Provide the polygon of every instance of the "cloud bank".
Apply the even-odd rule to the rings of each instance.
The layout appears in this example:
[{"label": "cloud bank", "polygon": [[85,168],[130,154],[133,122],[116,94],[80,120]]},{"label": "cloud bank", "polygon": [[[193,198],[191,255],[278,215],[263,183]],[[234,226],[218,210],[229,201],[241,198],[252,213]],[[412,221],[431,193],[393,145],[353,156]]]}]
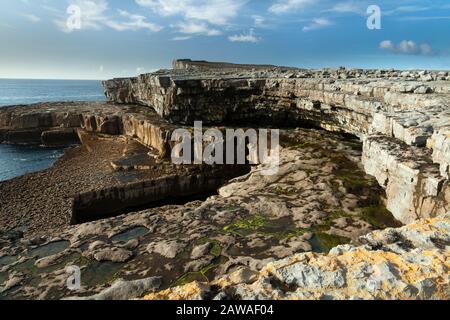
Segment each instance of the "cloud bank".
[{"label": "cloud bank", "polygon": [[399,54],[416,55],[432,55],[434,52],[432,48],[429,44],[425,43],[419,44],[411,40],[404,40],[400,42],[397,46],[393,41],[389,40],[383,40],[379,45],[380,49],[388,51]]}]

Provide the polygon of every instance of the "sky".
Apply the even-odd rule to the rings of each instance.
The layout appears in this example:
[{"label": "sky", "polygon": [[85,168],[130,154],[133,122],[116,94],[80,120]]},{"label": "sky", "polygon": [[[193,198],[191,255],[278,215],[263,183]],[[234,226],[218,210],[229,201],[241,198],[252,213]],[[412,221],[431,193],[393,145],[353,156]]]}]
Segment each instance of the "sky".
[{"label": "sky", "polygon": [[[0,4],[0,78],[69,79],[103,79],[130,76],[170,67],[172,59],[181,58],[242,63],[256,63],[309,68],[338,67],[416,69],[429,69],[450,70],[450,0],[333,0],[44,0],[2,0]],[[381,11],[379,19],[373,5]]]}]

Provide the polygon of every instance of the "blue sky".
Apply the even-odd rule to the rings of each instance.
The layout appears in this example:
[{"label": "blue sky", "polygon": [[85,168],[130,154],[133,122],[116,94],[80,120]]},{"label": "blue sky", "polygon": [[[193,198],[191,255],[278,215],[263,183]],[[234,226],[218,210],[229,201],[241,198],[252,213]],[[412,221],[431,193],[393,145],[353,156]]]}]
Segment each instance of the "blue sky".
[{"label": "blue sky", "polygon": [[[446,0],[419,1],[415,0],[344,0],[340,1],[322,0],[2,0],[0,6],[0,78],[104,79],[113,77],[128,76],[169,67],[173,58],[186,58],[245,63],[263,63],[311,68],[346,66],[351,67],[408,69],[413,68],[450,69],[450,2]],[[378,5],[382,11],[380,31],[367,29],[367,9],[370,5]],[[68,29],[67,21],[70,16],[66,11],[71,4],[80,9],[80,29]]]}]

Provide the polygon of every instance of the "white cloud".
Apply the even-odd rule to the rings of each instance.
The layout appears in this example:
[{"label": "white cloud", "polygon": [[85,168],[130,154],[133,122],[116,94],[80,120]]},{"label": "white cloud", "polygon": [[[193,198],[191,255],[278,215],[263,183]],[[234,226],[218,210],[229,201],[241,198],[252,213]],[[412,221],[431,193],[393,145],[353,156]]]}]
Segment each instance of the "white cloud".
[{"label": "white cloud", "polygon": [[431,46],[429,44],[425,43],[424,43],[419,46],[420,48],[420,52],[425,55],[429,55],[433,54],[433,50]]},{"label": "white cloud", "polygon": [[[102,24],[106,22],[108,18],[104,15],[108,9],[108,4],[106,0],[72,0],[69,5],[74,5],[79,7],[81,15],[81,25],[82,29],[94,29],[96,30],[101,29]],[[61,22],[65,27],[66,23],[65,20]]]},{"label": "white cloud", "polygon": [[173,41],[184,41],[188,40],[192,38],[192,36],[177,36],[171,39]]},{"label": "white cloud", "polygon": [[181,18],[183,20],[170,26],[176,30],[183,35],[174,37],[172,40],[179,41],[188,39],[186,35],[199,35],[214,36],[221,35],[231,24],[231,20],[238,16],[240,8],[248,2],[248,0],[134,0],[139,5],[148,8],[158,15],[165,17],[173,16]]},{"label": "white cloud", "polygon": [[254,30],[252,29],[251,28],[248,34],[244,34],[234,35],[228,37],[229,41],[234,42],[245,42],[256,43],[260,41],[260,39],[254,34]]},{"label": "white cloud", "polygon": [[332,25],[333,23],[329,20],[325,18],[316,18],[312,20],[312,23],[304,27],[303,26],[303,31],[306,32],[325,28]]},{"label": "white cloud", "polygon": [[124,22],[120,22],[112,20],[108,20],[104,23],[108,26],[118,31],[124,31],[129,30],[136,31],[141,29],[145,29],[153,32],[157,32],[163,29],[163,27],[152,23],[146,22],[146,17],[141,15],[131,14],[129,12],[122,10],[118,10],[121,16],[129,19],[129,21]]},{"label": "white cloud", "polygon": [[391,15],[405,13],[412,13],[426,11],[432,9],[432,7],[424,6],[410,5],[408,6],[400,6],[395,8],[391,10],[387,10],[382,13],[386,15]]},{"label": "white cloud", "polygon": [[[123,10],[118,10],[119,15],[126,20],[118,20],[108,15],[109,6],[107,0],[71,0],[69,5],[74,5],[80,7],[81,19],[81,29],[86,30],[99,30],[106,26],[117,31],[127,31],[148,30],[154,32],[160,31],[163,27],[146,21],[146,17],[141,15],[132,14]],[[55,22],[63,31],[68,32],[74,31],[68,29],[66,21],[68,17],[67,13],[62,14],[60,19],[56,20]]]},{"label": "white cloud", "polygon": [[381,42],[379,46],[381,49],[392,50],[395,48],[395,47],[392,41],[388,40],[385,40]]},{"label": "white cloud", "polygon": [[417,55],[429,55],[433,54],[433,50],[431,46],[426,43],[418,44],[411,40],[403,40],[397,45],[390,40],[383,40],[379,45],[379,49],[390,51],[394,53],[402,54]]},{"label": "white cloud", "polygon": [[334,5],[331,9],[326,11],[340,13],[352,13],[365,15],[367,6],[363,6],[365,5],[360,3],[362,2],[351,1],[347,1],[345,2],[341,2]]},{"label": "white cloud", "polygon": [[450,20],[450,16],[411,16],[409,17],[405,17],[399,18],[399,20],[408,21],[419,21],[438,20]]},{"label": "white cloud", "polygon": [[215,36],[220,35],[223,33],[221,31],[216,29],[210,28],[208,24],[204,22],[185,21],[172,26],[178,29],[178,32],[185,34],[194,35],[198,35]]},{"label": "white cloud", "polygon": [[33,14],[22,14],[23,18],[24,17],[28,20],[34,23],[40,22],[41,20],[41,18]]},{"label": "white cloud", "polygon": [[228,24],[230,20],[236,17],[240,8],[248,1],[246,0],[135,0],[138,5],[149,8],[158,14],[164,16],[180,16],[187,20],[198,20],[207,22],[214,25],[224,25]]},{"label": "white cloud", "polygon": [[273,13],[280,14],[287,13],[303,9],[310,5],[318,1],[310,0],[279,0],[269,8],[269,11]]}]

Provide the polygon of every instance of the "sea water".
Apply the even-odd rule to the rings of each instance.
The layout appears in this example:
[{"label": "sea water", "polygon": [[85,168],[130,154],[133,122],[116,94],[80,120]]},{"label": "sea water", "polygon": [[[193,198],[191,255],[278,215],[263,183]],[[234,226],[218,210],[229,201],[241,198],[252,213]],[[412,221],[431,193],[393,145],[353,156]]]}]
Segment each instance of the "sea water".
[{"label": "sea water", "polygon": [[[105,100],[101,81],[65,80],[20,80],[0,79],[0,109],[5,106],[10,105],[28,104],[40,102],[73,101],[101,101]],[[29,173],[43,170],[52,166],[57,159],[64,154],[64,149],[60,148],[42,148],[38,146],[26,146],[8,145],[0,144],[0,181],[4,181],[19,176]]]}]

